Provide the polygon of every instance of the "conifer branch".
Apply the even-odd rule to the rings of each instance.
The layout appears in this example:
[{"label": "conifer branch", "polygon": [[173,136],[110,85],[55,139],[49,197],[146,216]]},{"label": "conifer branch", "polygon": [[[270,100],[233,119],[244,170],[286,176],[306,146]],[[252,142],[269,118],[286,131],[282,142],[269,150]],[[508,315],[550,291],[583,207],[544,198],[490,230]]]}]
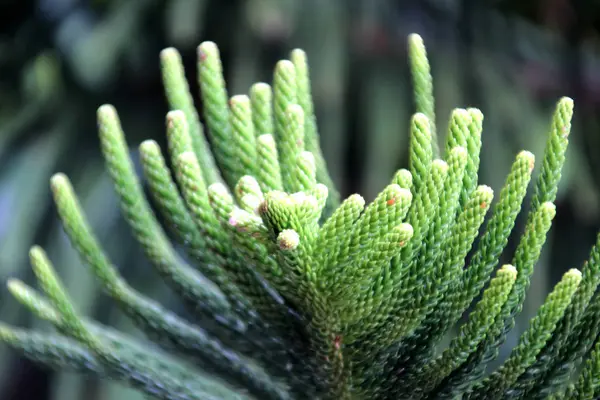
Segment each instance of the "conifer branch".
[{"label": "conifer branch", "polygon": [[[131,287],[112,263],[94,234],[67,176],[58,173],[50,179],[55,204],[67,237],[107,294],[148,338],[140,340],[80,316],[43,250],[35,245],[30,252],[33,269],[44,295],[15,278],[8,281],[8,291],[38,317],[51,323],[59,333],[47,334],[0,324],[0,341],[42,365],[118,381],[158,400],[243,399],[516,399],[594,399],[600,395],[600,293],[600,237],[580,271],[570,269],[556,285],[502,365],[486,376],[486,370],[514,326],[556,212],[555,203],[571,127],[573,100],[564,97],[557,103],[525,225],[510,264],[497,269],[523,204],[534,168],[534,154],[519,152],[494,203],[492,190],[478,181],[484,115],[476,108],[457,108],[451,113],[442,154],[437,139],[432,77],[423,41],[417,34],[409,37],[409,56],[417,109],[410,121],[409,166],[396,172],[370,203],[356,193],[341,200],[329,176],[320,147],[306,54],[297,48],[276,65],[272,85],[257,82],[248,93],[228,97],[218,47],[210,41],[198,47],[198,74],[205,128],[194,105],[179,53],[173,48],[162,51],[160,61],[169,110],[166,117],[167,149],[163,152],[155,140],[144,141],[139,148],[145,182],[166,227],[162,226],[145,196],[143,183],[137,176],[116,110],[108,104],[98,108],[98,126],[102,152],[124,216],[146,257],[192,312],[188,321]],[[445,349],[439,343],[458,328]]]}]

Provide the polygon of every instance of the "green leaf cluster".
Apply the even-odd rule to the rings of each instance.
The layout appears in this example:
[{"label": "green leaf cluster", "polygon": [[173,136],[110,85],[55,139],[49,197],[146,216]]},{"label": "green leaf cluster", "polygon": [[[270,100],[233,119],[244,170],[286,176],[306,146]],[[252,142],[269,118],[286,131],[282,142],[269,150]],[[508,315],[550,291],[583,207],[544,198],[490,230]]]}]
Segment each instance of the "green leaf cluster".
[{"label": "green leaf cluster", "polygon": [[[67,176],[57,173],[50,182],[56,206],[71,243],[118,307],[147,335],[147,340],[139,340],[80,316],[43,249],[33,246],[29,256],[42,293],[15,279],[7,287],[20,302],[56,328],[57,333],[41,333],[0,324],[0,340],[44,365],[124,382],[152,398],[167,400],[216,399],[448,399],[593,399],[600,396],[600,297],[595,293],[600,279],[600,238],[581,270],[570,269],[553,289],[506,360],[493,372],[486,371],[520,312],[530,280],[556,212],[554,203],[567,147],[574,102],[566,97],[558,102],[529,205],[526,225],[509,265],[498,265],[524,203],[535,165],[533,153],[519,152],[495,201],[492,189],[478,182],[483,114],[475,108],[453,110],[444,143],[437,143],[432,80],[423,41],[414,34],[408,40],[417,111],[410,122],[409,169],[401,169],[369,204],[358,193],[341,200],[328,174],[319,143],[305,52],[295,50],[275,67],[272,86],[257,82],[246,95],[227,95],[218,48],[208,41],[198,47],[198,75],[203,111],[202,120],[194,103],[177,50],[167,49],[160,53],[165,89],[171,110],[166,117],[167,146],[162,150],[156,141],[144,141],[139,149],[145,180],[156,209],[151,206],[132,162],[116,110],[108,104],[98,108],[98,125],[102,152],[125,218],[152,265],[190,310],[188,318],[176,314],[129,285],[97,241]],[[475,303],[448,346],[439,350],[441,341]]]}]

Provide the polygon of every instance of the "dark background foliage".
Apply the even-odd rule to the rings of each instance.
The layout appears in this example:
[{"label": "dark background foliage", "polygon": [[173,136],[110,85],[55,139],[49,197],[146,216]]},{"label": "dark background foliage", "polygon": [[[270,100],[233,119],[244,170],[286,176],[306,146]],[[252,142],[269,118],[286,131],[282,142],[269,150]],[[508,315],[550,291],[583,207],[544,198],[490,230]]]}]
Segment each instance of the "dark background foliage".
[{"label": "dark background foliage", "polygon": [[[148,137],[163,141],[165,105],[157,57],[162,48],[175,45],[183,54],[191,83],[195,82],[195,47],[205,39],[219,44],[231,95],[246,92],[253,81],[270,80],[273,64],[296,46],[307,50],[312,68],[313,88],[324,151],[334,178],[344,194],[359,191],[371,199],[398,167],[406,165],[406,138],[409,118],[413,110],[406,55],[406,36],[413,31],[424,36],[432,64],[440,127],[454,107],[477,106],[485,113],[481,181],[498,190],[514,155],[524,147],[541,155],[552,107],[561,95],[574,97],[576,108],[572,142],[558,204],[558,214],[549,242],[536,271],[523,314],[505,347],[509,348],[551,286],[565,269],[580,266],[599,229],[600,159],[596,155],[600,145],[600,3],[593,0],[483,1],[471,0],[229,0],[0,0],[0,281],[12,276],[30,279],[27,250],[34,242],[46,246],[82,311],[137,335],[120,314],[115,313],[71,250],[59,226],[50,199],[47,180],[54,171],[69,173],[101,240],[135,286],[177,309],[168,292],[152,274],[120,217],[109,182],[103,172],[95,129],[95,109],[106,101],[117,105],[134,157],[137,144]],[[83,378],[42,370],[0,347],[0,399],[140,399],[131,391]],[[6,290],[0,290],[0,319],[20,325],[42,327],[11,299]]]}]

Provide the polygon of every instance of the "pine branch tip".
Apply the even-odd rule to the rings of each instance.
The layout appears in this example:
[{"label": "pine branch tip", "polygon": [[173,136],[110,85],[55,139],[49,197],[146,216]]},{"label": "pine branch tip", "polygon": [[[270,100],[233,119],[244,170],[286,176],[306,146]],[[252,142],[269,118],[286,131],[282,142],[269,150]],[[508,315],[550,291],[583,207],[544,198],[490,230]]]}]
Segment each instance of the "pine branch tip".
[{"label": "pine branch tip", "polygon": [[167,47],[160,51],[159,55],[161,59],[162,60],[166,60],[171,58],[175,58],[175,57],[179,59],[181,57],[179,52],[176,48],[172,47]]},{"label": "pine branch tip", "polygon": [[219,52],[218,47],[215,42],[209,41],[203,41],[197,48],[197,56],[200,63],[204,62],[210,57],[219,57]]},{"label": "pine branch tip", "polygon": [[511,264],[505,264],[501,266],[498,271],[498,274],[508,274],[516,276],[518,273],[518,272],[515,266]]},{"label": "pine branch tip", "polygon": [[575,278],[580,279],[582,278],[582,273],[579,269],[573,268],[571,269],[569,269],[565,274],[565,276],[571,276]]},{"label": "pine branch tip", "polygon": [[534,169],[535,163],[535,155],[529,151],[525,150],[523,150],[518,153],[517,158],[518,159],[526,159],[528,163],[529,168],[529,172],[530,172]]},{"label": "pine branch tip", "polygon": [[548,202],[545,202],[540,205],[540,210],[541,210],[554,216],[556,212],[556,205],[552,202]]},{"label": "pine branch tip", "polygon": [[285,73],[295,73],[295,67],[293,63],[289,60],[284,59],[277,62],[275,68],[276,72]]},{"label": "pine branch tip", "polygon": [[226,186],[222,183],[220,182],[216,182],[211,184],[210,184],[207,189],[210,192],[221,195],[225,195],[228,194],[228,190]]},{"label": "pine branch tip", "polygon": [[432,163],[432,168],[438,169],[439,171],[444,173],[447,172],[449,167],[446,161],[439,159],[434,159]]},{"label": "pine branch tip", "polygon": [[424,46],[424,42],[422,36],[417,33],[413,33],[408,35],[408,42],[410,45],[417,46]]},{"label": "pine branch tip", "polygon": [[69,187],[71,186],[70,181],[67,175],[61,172],[57,173],[55,173],[50,179],[50,183],[51,189],[55,192],[61,190],[62,188]]},{"label": "pine branch tip", "polygon": [[99,121],[102,121],[108,119],[113,119],[117,117],[118,113],[115,107],[111,104],[105,104],[100,106],[97,110],[97,117]]},{"label": "pine branch tip", "polygon": [[140,152],[142,156],[147,155],[156,155],[160,154],[160,147],[159,145],[155,140],[151,139],[147,139],[140,143],[139,148]]},{"label": "pine branch tip", "polygon": [[17,297],[16,293],[18,293],[22,292],[25,286],[24,282],[16,278],[8,278],[6,282],[6,286],[10,293],[15,297]]},{"label": "pine branch tip", "polygon": [[468,156],[468,152],[466,148],[462,146],[456,146],[451,149],[451,154],[455,154],[462,159],[466,159]]},{"label": "pine branch tip", "polygon": [[277,243],[280,249],[287,251],[293,250],[297,248],[300,242],[300,237],[298,233],[294,230],[290,229],[286,229],[279,233],[277,239]]},{"label": "pine branch tip", "polygon": [[250,103],[250,99],[247,95],[243,94],[236,94],[238,95],[233,95],[230,99],[230,105],[235,107],[236,106],[248,106],[249,108]]},{"label": "pine branch tip", "polygon": [[271,134],[262,134],[256,139],[262,144],[267,145],[272,146],[270,145],[275,145],[275,141],[273,135]]},{"label": "pine branch tip", "polygon": [[192,151],[184,151],[184,152],[180,154],[177,158],[178,162],[185,166],[187,166],[192,165],[197,163],[197,159],[195,153]]},{"label": "pine branch tip", "polygon": [[358,194],[355,193],[355,194],[350,195],[347,200],[360,205],[361,205],[363,208],[366,203],[366,201],[362,195]]},{"label": "pine branch tip", "polygon": [[420,124],[426,126],[428,129],[430,122],[430,120],[428,116],[421,112],[417,112],[416,114],[415,112],[411,118],[413,124]]},{"label": "pine branch tip", "polygon": [[176,121],[181,121],[185,120],[185,113],[181,110],[177,109],[175,110],[171,110],[167,112],[166,116],[166,120],[167,122]]},{"label": "pine branch tip", "polygon": [[251,85],[251,92],[259,92],[270,91],[272,86],[265,82],[257,82]]},{"label": "pine branch tip", "polygon": [[294,48],[290,53],[290,55],[292,59],[296,58],[300,58],[305,59],[306,57],[306,53],[303,49],[299,48]]}]

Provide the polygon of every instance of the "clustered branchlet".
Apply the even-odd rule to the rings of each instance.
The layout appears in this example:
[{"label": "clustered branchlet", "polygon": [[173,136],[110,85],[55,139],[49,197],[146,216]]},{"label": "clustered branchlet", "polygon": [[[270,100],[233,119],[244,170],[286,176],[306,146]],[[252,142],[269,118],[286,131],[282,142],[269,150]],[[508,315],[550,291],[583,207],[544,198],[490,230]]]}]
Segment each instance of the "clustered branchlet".
[{"label": "clustered branchlet", "polygon": [[[600,296],[595,293],[600,281],[600,236],[582,270],[570,269],[550,293],[506,360],[493,371],[486,371],[521,311],[534,269],[556,213],[554,204],[571,128],[573,100],[563,97],[556,106],[545,151],[533,183],[534,155],[525,151],[518,154],[498,195],[478,181],[483,115],[477,108],[457,109],[451,113],[444,143],[438,143],[432,80],[423,40],[411,34],[408,45],[417,110],[410,121],[409,167],[399,171],[370,203],[356,193],[341,200],[329,176],[319,144],[306,54],[299,49],[276,65],[272,85],[256,82],[246,95],[228,96],[217,46],[207,41],[198,47],[198,77],[204,114],[198,115],[177,50],[165,49],[160,56],[165,90],[170,109],[166,117],[167,147],[163,149],[153,140],[145,141],[138,147],[145,180],[137,176],[116,110],[108,104],[100,107],[97,114],[101,148],[124,216],[152,265],[194,316],[186,320],[126,283],[96,238],[67,176],[56,173],[50,185],[64,229],[81,258],[113,301],[148,337],[141,341],[79,315],[50,260],[39,246],[31,248],[30,258],[41,292],[14,278],[7,283],[11,293],[35,314],[55,326],[57,333],[41,333],[0,324],[0,340],[43,365],[123,382],[152,398],[169,400],[240,399],[597,399],[600,395]],[[531,182],[533,188],[525,226],[509,264],[498,266]],[[447,347],[439,344],[456,326],[457,331]],[[154,206],[145,198],[143,185],[148,187]],[[458,323],[469,309],[467,321]]]}]

